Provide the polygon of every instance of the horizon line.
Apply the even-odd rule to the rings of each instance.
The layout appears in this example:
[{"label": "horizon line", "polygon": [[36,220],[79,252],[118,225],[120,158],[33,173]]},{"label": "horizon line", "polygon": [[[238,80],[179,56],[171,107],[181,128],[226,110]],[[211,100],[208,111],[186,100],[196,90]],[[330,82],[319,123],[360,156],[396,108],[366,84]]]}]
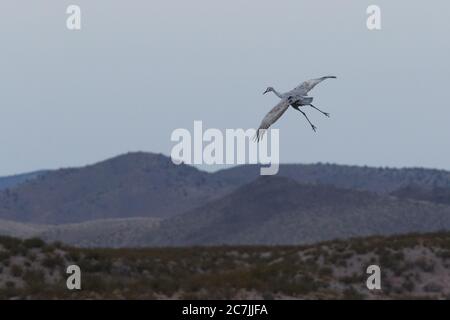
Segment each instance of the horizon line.
[{"label": "horizon line", "polygon": [[[129,151],[105,158],[104,159],[82,165],[64,166],[48,169],[39,169],[4,175],[0,175],[0,178],[10,178],[30,174],[42,172],[49,172],[61,170],[78,169],[89,167],[121,157],[133,154],[157,155],[170,159],[170,156],[160,152],[138,150],[136,151]],[[317,162],[311,162],[307,163],[297,162],[280,162],[279,166],[294,165],[303,165],[307,166],[320,165],[329,165],[345,167],[351,167],[364,168],[388,170],[425,170],[438,171],[450,173],[450,170],[446,169],[421,166],[405,166],[401,167],[389,166],[382,166],[353,164],[349,164],[334,162],[325,162],[319,161]],[[208,170],[203,167],[208,165],[197,165],[182,163],[185,165],[207,173],[215,173],[236,167],[251,166],[259,166],[264,164],[234,164],[236,165],[222,164],[210,165],[210,167],[214,166],[214,169]]]}]

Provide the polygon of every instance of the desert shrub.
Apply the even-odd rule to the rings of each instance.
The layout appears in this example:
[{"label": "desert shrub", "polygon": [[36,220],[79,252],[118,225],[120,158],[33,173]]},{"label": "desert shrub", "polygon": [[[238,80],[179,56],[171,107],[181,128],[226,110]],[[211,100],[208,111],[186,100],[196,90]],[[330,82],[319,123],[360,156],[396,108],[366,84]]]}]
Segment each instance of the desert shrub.
[{"label": "desert shrub", "polygon": [[370,257],[369,262],[371,264],[379,264],[378,259],[379,258],[375,256],[371,256],[373,257]]},{"label": "desert shrub", "polygon": [[112,264],[111,260],[104,258],[100,260],[86,259],[86,258],[78,262],[80,267],[84,272],[99,273],[101,272],[110,273],[110,272],[112,268]]},{"label": "desert shrub", "polygon": [[349,261],[345,259],[342,259],[338,261],[337,266],[340,267],[347,268],[349,265]]},{"label": "desert shrub", "polygon": [[59,255],[46,255],[44,259],[42,261],[42,265],[47,268],[51,269],[55,269],[64,265],[64,259]]},{"label": "desert shrub", "polygon": [[344,290],[343,294],[343,298],[347,300],[359,300],[364,299],[364,295],[359,292],[352,286]]},{"label": "desert shrub", "polygon": [[269,292],[265,292],[262,294],[262,298],[265,300],[274,300],[275,298],[276,297],[272,294],[274,293]]},{"label": "desert shrub", "polygon": [[0,236],[0,244],[2,244],[5,249],[8,250],[14,249],[20,246],[22,242],[20,239],[18,239],[6,236]]},{"label": "desert shrub", "polygon": [[23,246],[28,249],[39,248],[41,248],[45,246],[45,242],[42,240],[38,238],[31,238],[23,241]]},{"label": "desert shrub", "polygon": [[25,271],[22,278],[26,285],[27,289],[30,294],[35,294],[41,292],[45,287],[46,289],[45,280],[45,275],[43,271],[41,270],[29,270]]},{"label": "desert shrub", "polygon": [[18,265],[12,265],[10,271],[12,276],[15,277],[20,277],[23,273],[23,268]]},{"label": "desert shrub", "polygon": [[410,292],[412,292],[415,288],[415,283],[409,278],[407,279],[406,279],[402,285],[402,287],[405,291]]},{"label": "desert shrub", "polygon": [[339,280],[345,284],[361,283],[365,283],[366,279],[366,276],[364,272],[360,272],[360,273],[355,272],[351,274],[352,275],[341,277]]},{"label": "desert shrub", "polygon": [[45,253],[53,253],[55,251],[56,247],[52,244],[49,244],[45,245],[43,248],[42,246],[42,251]]},{"label": "desert shrub", "polygon": [[333,269],[330,267],[323,267],[318,270],[319,277],[320,276],[325,277],[332,276],[333,272]]},{"label": "desert shrub", "polygon": [[435,282],[431,282],[422,287],[425,292],[432,293],[440,292],[445,288],[440,284]]},{"label": "desert shrub", "polygon": [[295,280],[293,282],[291,277],[281,277],[272,282],[269,282],[265,289],[266,290],[270,290],[274,292],[278,292],[290,295],[306,295],[312,292],[314,292],[322,288],[326,287],[326,284],[316,280],[315,278],[309,275],[297,275]]},{"label": "desert shrub", "polygon": [[10,255],[10,253],[6,251],[0,251],[0,262],[3,262],[9,259]]},{"label": "desert shrub", "polygon": [[416,260],[416,266],[425,272],[433,272],[435,267],[434,262],[424,258],[423,258]]},{"label": "desert shrub", "polygon": [[30,251],[31,252],[28,252],[26,256],[28,260],[32,263],[36,261],[37,257],[38,256],[34,253]]},{"label": "desert shrub", "polygon": [[96,250],[90,250],[85,253],[85,258],[88,260],[99,260],[101,257],[100,253]]},{"label": "desert shrub", "polygon": [[445,260],[450,259],[450,250],[443,250],[438,252],[435,254],[439,257],[443,258]]},{"label": "desert shrub", "polygon": [[26,255],[27,250],[21,243],[16,246],[13,246],[9,248],[9,252],[11,256],[21,256]]},{"label": "desert shrub", "polygon": [[45,280],[45,275],[43,271],[41,270],[26,270],[23,274],[22,280],[23,279],[27,284],[34,283],[43,283]]},{"label": "desert shrub", "polygon": [[109,287],[107,281],[104,277],[100,275],[87,274],[83,276],[81,284],[84,291],[85,290],[93,291],[97,292],[102,291],[107,291]]},{"label": "desert shrub", "polygon": [[63,247],[63,243],[60,241],[55,241],[54,243],[53,241],[53,246],[58,249],[64,248]]},{"label": "desert shrub", "polygon": [[392,270],[396,275],[400,275],[404,270],[405,269],[404,256],[403,252],[400,252],[392,253],[386,250],[387,251],[382,251],[382,253],[379,258],[381,267],[384,268],[388,268]]},{"label": "desert shrub", "polygon": [[72,250],[74,251],[70,251],[67,255],[67,259],[72,262],[76,262],[75,263],[79,261],[82,257],[79,251]]}]

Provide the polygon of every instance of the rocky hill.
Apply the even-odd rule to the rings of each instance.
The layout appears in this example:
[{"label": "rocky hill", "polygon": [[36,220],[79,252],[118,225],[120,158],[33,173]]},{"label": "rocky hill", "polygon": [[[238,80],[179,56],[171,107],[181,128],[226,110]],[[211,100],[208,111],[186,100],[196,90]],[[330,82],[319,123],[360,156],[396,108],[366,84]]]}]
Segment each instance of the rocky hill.
[{"label": "rocky hill", "polygon": [[[281,164],[278,175],[288,177],[302,183],[334,186],[338,188],[368,191],[383,194],[388,194],[402,188],[409,186],[419,186],[425,190],[431,190],[436,188],[440,188],[450,190],[450,172],[443,170],[416,168],[404,168],[400,169],[392,168],[381,168],[362,166],[355,166],[331,164],[320,164]],[[215,175],[225,182],[235,184],[249,183],[259,176],[259,166],[255,165],[245,165],[219,171]]]},{"label": "rocky hill", "polygon": [[42,172],[0,192],[0,234],[21,237],[38,236],[51,241],[56,240],[79,246],[122,247],[156,245],[281,244],[298,244],[357,236],[401,234],[411,232],[431,232],[443,229],[450,230],[450,174],[446,171],[423,169],[388,169],[321,164],[311,165],[281,165],[279,175],[271,177],[260,177],[258,166],[241,166],[212,173],[204,172],[187,165],[176,166],[164,155],[138,152],[127,154],[84,167]]},{"label": "rocky hill", "polygon": [[219,196],[228,191],[228,186],[209,174],[186,165],[175,166],[169,158],[162,155],[142,153],[131,153],[82,168],[64,169],[49,172],[15,188],[0,192],[0,218],[21,222],[55,224],[69,223],[111,218],[150,217],[160,218],[178,214],[202,204],[215,197]]},{"label": "rocky hill", "polygon": [[300,184],[291,179],[282,177],[263,177],[239,188],[230,194],[184,214],[178,215],[162,221],[159,228],[149,234],[147,245],[181,245],[262,244],[293,244],[312,243],[320,241],[358,236],[403,234],[413,232],[427,232],[443,230],[450,230],[450,207],[437,204],[382,195],[367,192],[336,188],[329,186]]},{"label": "rocky hill", "polygon": [[9,176],[4,177],[0,177],[0,191],[5,189],[14,188],[19,185],[26,182],[34,179],[46,173],[45,169],[44,171],[39,171],[28,173]]}]

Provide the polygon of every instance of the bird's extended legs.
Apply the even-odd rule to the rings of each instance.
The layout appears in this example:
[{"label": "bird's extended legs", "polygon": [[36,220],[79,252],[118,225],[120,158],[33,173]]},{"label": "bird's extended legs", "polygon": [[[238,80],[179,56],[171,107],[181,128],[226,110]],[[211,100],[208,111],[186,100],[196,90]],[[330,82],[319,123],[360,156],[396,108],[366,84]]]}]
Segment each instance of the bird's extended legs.
[{"label": "bird's extended legs", "polygon": [[294,108],[297,110],[302,113],[307,120],[311,126],[313,131],[316,132],[317,127],[311,123],[311,122],[307,116],[306,113],[305,113],[299,109],[298,108]]},{"label": "bird's extended legs", "polygon": [[313,105],[311,104],[308,105],[311,106],[313,108],[317,110],[323,114],[328,117],[330,117],[330,114],[321,110]]}]

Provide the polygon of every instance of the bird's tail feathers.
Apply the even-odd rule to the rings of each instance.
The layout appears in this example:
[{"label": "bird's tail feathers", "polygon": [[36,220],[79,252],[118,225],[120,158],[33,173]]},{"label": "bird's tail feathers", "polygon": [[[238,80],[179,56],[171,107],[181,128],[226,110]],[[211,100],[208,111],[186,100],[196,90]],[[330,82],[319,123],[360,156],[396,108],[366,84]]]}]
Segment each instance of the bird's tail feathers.
[{"label": "bird's tail feathers", "polygon": [[256,132],[256,133],[253,138],[253,141],[257,142],[257,143],[262,140],[262,139],[264,135],[267,130],[268,129],[258,129]]},{"label": "bird's tail feathers", "polygon": [[304,105],[306,105],[312,103],[312,102],[314,98],[310,96],[302,96],[301,99],[298,100]]}]

